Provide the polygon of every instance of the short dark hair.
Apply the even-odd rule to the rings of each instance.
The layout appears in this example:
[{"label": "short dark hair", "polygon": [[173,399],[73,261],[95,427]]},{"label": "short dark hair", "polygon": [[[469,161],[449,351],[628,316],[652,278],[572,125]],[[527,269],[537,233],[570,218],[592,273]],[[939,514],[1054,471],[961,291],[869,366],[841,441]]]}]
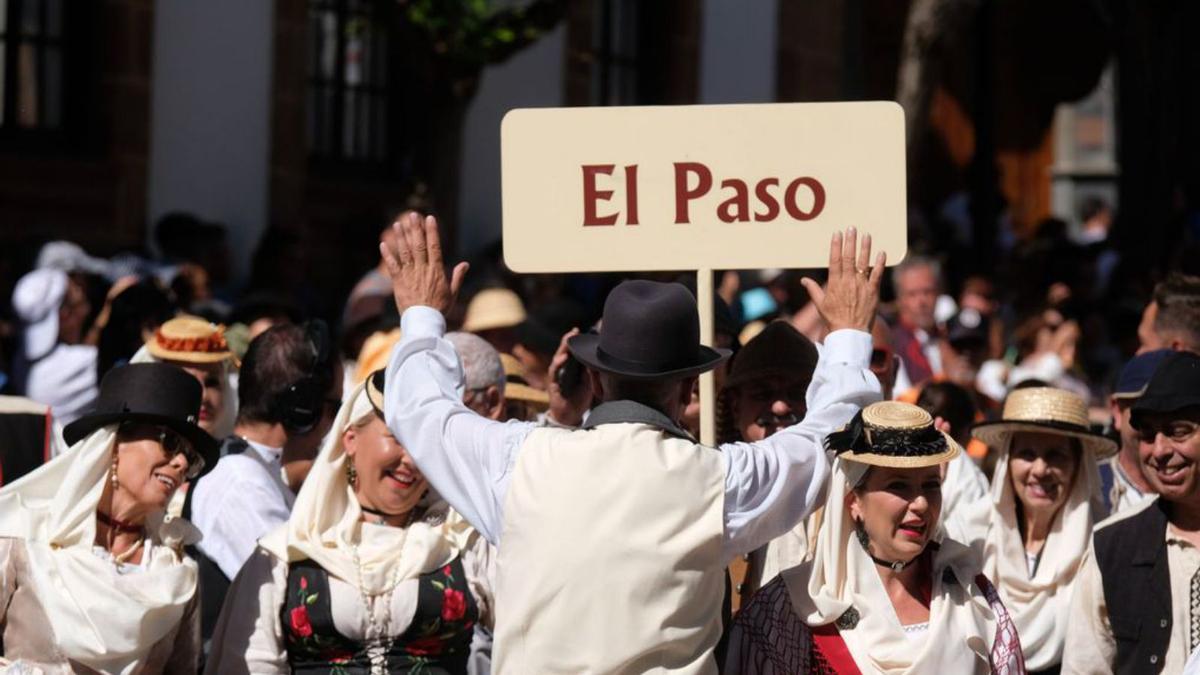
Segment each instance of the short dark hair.
[{"label": "short dark hair", "polygon": [[1154,290],[1154,301],[1158,307],[1154,327],[1159,334],[1174,333],[1187,341],[1187,346],[1192,349],[1200,349],[1200,277],[1176,273],[1169,276],[1157,285]]},{"label": "short dark hair", "polygon": [[660,411],[664,411],[678,392],[681,379],[635,379],[623,377],[609,373],[600,373],[603,390],[604,401],[627,400],[637,402]]},{"label": "short dark hair", "polygon": [[968,390],[961,386],[950,382],[932,382],[923,387],[915,404],[929,413],[932,417],[940,417],[950,424],[951,434],[961,445],[970,439],[970,429],[975,420],[977,407]]},{"label": "short dark hair", "polygon": [[[260,334],[250,343],[239,371],[238,392],[238,422],[280,423],[281,419],[275,404],[277,398],[293,384],[306,376],[314,367],[317,356],[309,342],[303,327],[292,324],[280,324],[272,327]],[[333,376],[332,359],[328,359],[315,375],[328,378]]]}]

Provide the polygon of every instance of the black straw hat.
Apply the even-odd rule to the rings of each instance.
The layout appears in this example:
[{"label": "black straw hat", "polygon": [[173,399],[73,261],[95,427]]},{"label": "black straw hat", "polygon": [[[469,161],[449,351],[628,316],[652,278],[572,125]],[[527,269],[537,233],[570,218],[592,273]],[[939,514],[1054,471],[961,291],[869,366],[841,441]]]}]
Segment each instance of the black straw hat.
[{"label": "black straw hat", "polygon": [[606,300],[599,335],[583,334],[570,338],[568,346],[574,357],[590,368],[633,379],[682,378],[710,370],[730,355],[728,349],[714,349],[700,344],[697,305],[691,293],[682,284],[633,280],[623,282],[610,292]]},{"label": "black straw hat", "polygon": [[196,424],[203,391],[197,379],[177,366],[162,363],[139,363],[117,367],[109,371],[102,380],[98,399],[92,412],[67,425],[62,432],[67,445],[73,445],[99,428],[127,421],[144,422],[169,428],[188,440],[209,467],[217,460],[218,442]]}]

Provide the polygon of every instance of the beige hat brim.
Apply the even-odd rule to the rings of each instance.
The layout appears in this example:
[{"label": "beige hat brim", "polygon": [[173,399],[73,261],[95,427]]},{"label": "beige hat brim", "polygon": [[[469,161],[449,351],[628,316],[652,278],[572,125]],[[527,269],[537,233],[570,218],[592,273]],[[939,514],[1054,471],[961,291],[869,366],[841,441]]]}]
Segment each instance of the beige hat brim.
[{"label": "beige hat brim", "polygon": [[549,394],[524,384],[510,382],[505,385],[505,398],[508,399],[529,403],[544,409],[549,408]]},{"label": "beige hat brim", "polygon": [[972,436],[994,448],[1005,449],[1013,433],[1022,432],[1046,433],[1079,439],[1084,448],[1094,453],[1098,460],[1116,454],[1120,446],[1115,441],[1091,432],[1048,423],[1021,421],[999,421],[983,423],[972,428]]},{"label": "beige hat brim", "polygon": [[961,446],[945,432],[941,432],[947,443],[947,450],[933,455],[909,456],[886,455],[873,453],[856,453],[848,451],[838,455],[842,460],[877,466],[893,468],[921,468],[940,465],[954,459],[962,452]]}]

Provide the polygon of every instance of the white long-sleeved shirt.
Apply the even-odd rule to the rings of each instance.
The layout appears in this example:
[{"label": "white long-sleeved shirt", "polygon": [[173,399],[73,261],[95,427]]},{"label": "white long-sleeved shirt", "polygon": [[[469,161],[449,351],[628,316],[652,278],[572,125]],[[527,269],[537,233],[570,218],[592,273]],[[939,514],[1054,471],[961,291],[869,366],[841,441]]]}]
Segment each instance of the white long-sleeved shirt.
[{"label": "white long-sleeved shirt", "polygon": [[[514,421],[499,423],[479,416],[462,404],[463,370],[452,345],[443,338],[446,323],[439,311],[420,306],[407,309],[402,318],[402,339],[394,349],[386,372],[385,415],[389,428],[410,453],[431,485],[492,544],[499,545],[507,490],[522,444],[536,425]],[[807,395],[809,411],[804,421],[757,443],[733,443],[719,447],[726,465],[723,548],[727,559],[760,546],[794,526],[823,498],[830,467],[823,448],[824,437],[845,424],[861,407],[881,399],[879,383],[869,369],[872,336],[862,331],[843,330],[829,334]]]},{"label": "white long-sleeved shirt", "polygon": [[192,506],[192,522],[204,536],[197,545],[203,553],[215,562],[229,579],[233,579],[257,547],[257,540],[288,520],[295,496],[283,480],[281,461],[282,449],[270,447],[247,440],[248,447],[244,452],[223,456],[210,473],[196,483]]}]

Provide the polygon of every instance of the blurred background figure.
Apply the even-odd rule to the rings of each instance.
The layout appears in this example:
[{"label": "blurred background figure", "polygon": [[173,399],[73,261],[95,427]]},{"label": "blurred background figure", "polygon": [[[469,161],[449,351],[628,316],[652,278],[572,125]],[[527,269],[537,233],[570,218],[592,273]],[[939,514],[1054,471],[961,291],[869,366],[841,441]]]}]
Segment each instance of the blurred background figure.
[{"label": "blurred background figure", "polygon": [[49,405],[60,423],[69,423],[83,414],[91,405],[97,395],[96,346],[83,343],[86,320],[92,309],[81,278],[53,269],[39,269],[26,274],[18,283],[13,293],[12,304],[21,323],[21,347],[14,364],[14,389],[32,399]]},{"label": "blurred background figure", "polygon": [[527,316],[523,302],[515,292],[502,288],[485,288],[474,295],[468,303],[462,325],[462,331],[474,333],[486,340],[500,353],[513,353],[517,341],[516,328],[526,320]]},{"label": "blurred background figure", "polygon": [[507,376],[499,354],[487,341],[474,334],[462,332],[450,332],[444,337],[453,345],[461,361],[464,373],[464,385],[463,402],[467,407],[486,418],[499,421],[505,421],[506,402],[505,393]]}]

